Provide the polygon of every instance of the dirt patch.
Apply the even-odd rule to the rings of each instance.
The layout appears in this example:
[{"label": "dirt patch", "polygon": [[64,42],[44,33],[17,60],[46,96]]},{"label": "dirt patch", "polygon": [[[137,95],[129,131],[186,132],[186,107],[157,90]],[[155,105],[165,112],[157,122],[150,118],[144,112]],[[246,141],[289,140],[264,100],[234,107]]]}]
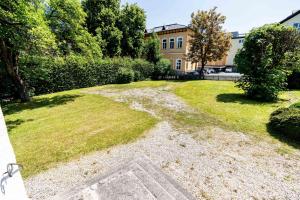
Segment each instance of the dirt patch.
[{"label": "dirt patch", "polygon": [[281,155],[276,152],[277,146],[263,141],[258,141],[250,136],[242,133],[226,131],[217,127],[196,126],[192,129],[188,129],[184,126],[180,128],[175,126],[177,118],[168,116],[174,113],[184,112],[192,114],[196,112],[166,88],[131,89],[123,91],[110,89],[98,91],[94,93],[108,97],[120,102],[128,103],[134,109],[147,112],[161,120],[145,137],[133,143],[114,147],[108,150],[97,152],[60,166],[33,177],[25,181],[28,192],[33,199],[44,199],[64,191],[85,181],[106,173],[116,166],[144,155],[148,157],[158,166],[192,194],[199,199],[300,199],[300,165],[299,152],[293,155]]}]

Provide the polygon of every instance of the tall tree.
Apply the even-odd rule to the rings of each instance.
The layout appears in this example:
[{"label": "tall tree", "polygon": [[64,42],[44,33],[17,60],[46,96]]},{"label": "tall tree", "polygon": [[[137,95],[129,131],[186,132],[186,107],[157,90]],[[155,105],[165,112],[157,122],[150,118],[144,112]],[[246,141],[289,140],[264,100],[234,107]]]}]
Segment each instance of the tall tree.
[{"label": "tall tree", "polygon": [[209,62],[219,60],[223,58],[226,54],[230,47],[230,43],[231,35],[224,31],[222,25],[224,24],[226,17],[221,15],[221,14],[216,12],[216,7],[208,11],[199,11],[192,13],[191,18],[191,28],[193,32],[191,36],[190,44],[191,44],[189,53],[188,54],[188,59],[195,63],[201,63],[200,75],[203,77],[204,66]]},{"label": "tall tree", "polygon": [[121,49],[120,44],[121,46],[122,33],[117,27],[117,20],[119,19],[120,11],[120,0],[83,0],[83,6],[86,13],[87,13],[86,24],[89,32],[94,35],[99,35],[97,36],[103,39],[101,43],[104,55],[110,57],[117,56],[121,54]]},{"label": "tall tree", "polygon": [[18,63],[20,55],[28,54],[32,53],[37,54],[37,53],[50,54],[55,48],[55,42],[54,37],[49,29],[44,17],[44,11],[42,6],[39,1],[33,0],[0,0],[0,55],[1,61],[6,70],[7,74],[11,77],[16,89],[17,98],[19,98],[23,101],[27,101],[30,100],[26,86],[19,73],[19,68]]},{"label": "tall tree", "polygon": [[123,33],[123,37],[121,43],[122,52],[122,56],[129,56],[133,58],[136,58],[141,56],[143,46],[144,38],[144,33],[146,26],[146,18],[145,11],[142,9],[136,4],[129,4],[127,3],[123,8],[121,11],[119,26],[120,26],[120,29]]},{"label": "tall tree", "polygon": [[160,49],[160,41],[156,33],[153,33],[147,38],[146,39],[143,51],[143,57],[148,61],[152,63],[157,64],[161,58]]},{"label": "tall tree", "polygon": [[60,51],[63,55],[67,55],[73,52],[78,53],[82,55],[94,57],[101,57],[102,54],[101,49],[97,41],[84,27],[85,20],[86,14],[83,10],[79,0],[50,0],[47,9],[46,16],[49,21],[49,24],[57,39],[57,43],[59,47]]}]

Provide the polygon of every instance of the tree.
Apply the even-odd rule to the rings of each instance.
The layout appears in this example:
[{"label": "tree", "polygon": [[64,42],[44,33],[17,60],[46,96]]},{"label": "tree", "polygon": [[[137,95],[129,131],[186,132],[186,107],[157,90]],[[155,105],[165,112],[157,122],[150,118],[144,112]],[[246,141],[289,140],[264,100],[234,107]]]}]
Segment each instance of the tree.
[{"label": "tree", "polygon": [[1,61],[7,73],[15,85],[17,98],[19,98],[23,101],[29,101],[30,99],[26,85],[20,76],[18,63],[20,55],[29,54],[36,54],[41,52],[45,55],[50,54],[54,51],[56,47],[54,37],[48,27],[44,17],[44,10],[39,1],[31,0],[1,0],[0,5],[0,53]]},{"label": "tree", "polygon": [[50,0],[47,9],[46,16],[49,21],[49,24],[53,33],[56,35],[57,43],[59,47],[60,51],[63,55],[68,55],[71,53],[77,53],[85,56],[96,57],[101,57],[102,55],[101,49],[97,41],[84,27],[85,20],[86,14],[83,10],[79,0]]},{"label": "tree", "polygon": [[219,60],[223,58],[226,54],[230,47],[230,43],[231,35],[222,30],[222,25],[224,24],[226,17],[221,15],[221,14],[216,12],[216,7],[208,11],[199,11],[192,13],[191,18],[191,24],[190,28],[192,29],[193,33],[191,36],[190,44],[191,44],[189,53],[188,54],[188,59],[195,63],[201,63],[200,75],[203,77],[204,66],[209,62]]},{"label": "tree", "polygon": [[160,41],[157,35],[158,34],[152,33],[149,38],[146,39],[143,52],[143,57],[148,61],[152,63],[157,64],[157,62],[161,59],[160,48]]},{"label": "tree", "polygon": [[122,56],[129,56],[133,58],[137,58],[141,56],[143,46],[144,38],[144,33],[146,26],[146,18],[145,11],[142,9],[136,4],[131,4],[131,5],[127,3],[123,8],[121,11],[119,26],[121,31],[123,32],[123,35],[121,43],[122,52]]},{"label": "tree", "polygon": [[290,57],[300,48],[300,34],[296,29],[279,24],[270,24],[251,30],[250,32],[245,38],[243,47],[237,54],[235,58],[235,62],[240,72],[245,75],[238,81],[238,87],[243,89],[248,97],[260,100],[269,101],[276,100],[280,91],[285,89],[287,76],[292,69],[293,63],[297,61],[297,59],[293,61]]},{"label": "tree", "polygon": [[111,57],[117,56],[121,54],[121,46],[122,33],[117,27],[117,20],[119,19],[120,11],[120,0],[84,0],[83,3],[84,11],[87,13],[86,24],[89,32],[95,36],[102,38],[101,47],[102,45],[103,55]]}]

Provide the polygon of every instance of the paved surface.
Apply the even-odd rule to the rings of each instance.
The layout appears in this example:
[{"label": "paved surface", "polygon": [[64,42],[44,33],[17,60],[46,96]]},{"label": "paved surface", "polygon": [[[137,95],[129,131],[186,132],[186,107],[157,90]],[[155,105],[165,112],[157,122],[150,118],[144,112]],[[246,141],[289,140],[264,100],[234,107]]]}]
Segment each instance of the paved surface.
[{"label": "paved surface", "polygon": [[106,175],[74,188],[66,193],[58,195],[53,199],[60,200],[106,200],[191,200],[195,199],[185,191],[176,183],[170,178],[164,174],[155,166],[151,162],[147,157],[143,157],[129,163]]}]

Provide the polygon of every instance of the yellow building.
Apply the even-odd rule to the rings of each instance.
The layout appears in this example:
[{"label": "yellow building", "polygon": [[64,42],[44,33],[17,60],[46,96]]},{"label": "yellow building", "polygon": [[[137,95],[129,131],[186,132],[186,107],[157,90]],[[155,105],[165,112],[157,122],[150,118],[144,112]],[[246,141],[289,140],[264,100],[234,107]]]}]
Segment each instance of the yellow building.
[{"label": "yellow building", "polygon": [[[191,39],[192,31],[188,26],[177,24],[171,24],[169,25],[160,26],[146,31],[145,37],[147,38],[150,34],[154,32],[158,35],[160,42],[160,50],[163,57],[170,60],[172,64],[173,69],[177,71],[184,72],[188,72],[196,70],[199,66],[198,63],[192,63],[185,58],[188,53],[190,48],[189,40]],[[229,56],[226,56],[222,59],[218,61],[208,63],[206,67],[215,68],[223,68],[226,66],[233,66],[233,60],[234,56],[238,49],[242,47],[243,37],[236,32],[234,32],[232,40],[232,47],[228,53]]]}]

